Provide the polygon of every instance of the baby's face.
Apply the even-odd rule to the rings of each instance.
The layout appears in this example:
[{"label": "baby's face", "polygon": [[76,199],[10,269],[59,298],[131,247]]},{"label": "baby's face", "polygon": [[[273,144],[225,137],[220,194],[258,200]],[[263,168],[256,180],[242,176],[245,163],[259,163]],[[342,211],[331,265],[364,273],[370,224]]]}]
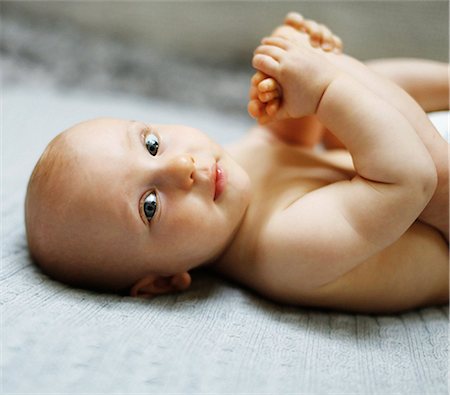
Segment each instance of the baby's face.
[{"label": "baby's face", "polygon": [[247,174],[221,147],[200,131],[188,127],[176,125],[152,125],[139,122],[114,119],[99,119],[78,124],[67,132],[67,141],[75,151],[76,163],[76,195],[81,196],[74,208],[88,218],[91,226],[76,219],[72,225],[77,227],[76,231],[83,234],[82,240],[90,240],[98,245],[104,263],[105,255],[110,254],[112,263],[117,256],[128,257],[132,261],[144,263],[146,270],[168,275],[186,271],[217,258],[232,238],[242,219],[250,199],[250,182]]}]

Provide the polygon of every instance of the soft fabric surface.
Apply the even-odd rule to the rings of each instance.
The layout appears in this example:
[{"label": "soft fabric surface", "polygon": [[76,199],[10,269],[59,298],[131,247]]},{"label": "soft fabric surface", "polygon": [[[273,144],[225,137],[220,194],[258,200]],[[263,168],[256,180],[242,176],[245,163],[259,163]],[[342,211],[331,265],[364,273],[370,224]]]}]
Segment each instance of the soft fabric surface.
[{"label": "soft fabric surface", "polygon": [[[26,247],[23,218],[23,202],[27,180],[36,161],[48,141],[60,131],[78,121],[102,115],[162,122],[178,122],[199,127],[222,143],[232,140],[249,127],[248,117],[228,116],[166,103],[115,95],[111,97],[78,92],[65,94],[42,88],[18,85],[3,89],[2,144],[2,270],[1,274],[2,332],[2,393],[137,393],[300,394],[446,394],[448,362],[448,306],[427,308],[396,315],[354,315],[283,306],[267,301],[244,289],[206,273],[195,273],[192,287],[188,292],[146,300],[95,293],[70,288],[50,280],[31,264]],[[445,114],[440,122],[448,120]]]}]

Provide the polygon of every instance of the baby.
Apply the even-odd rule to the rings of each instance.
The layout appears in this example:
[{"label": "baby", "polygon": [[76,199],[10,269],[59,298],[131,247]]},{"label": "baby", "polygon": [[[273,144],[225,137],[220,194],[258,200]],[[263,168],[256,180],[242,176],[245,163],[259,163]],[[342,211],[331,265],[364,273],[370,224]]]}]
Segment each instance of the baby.
[{"label": "baby", "polygon": [[[191,281],[190,271],[202,265],[278,302],[359,312],[391,312],[448,302],[448,145],[432,126],[424,111],[448,109],[447,65],[424,61],[378,61],[367,66],[341,53],[342,43],[329,29],[296,13],[288,14],[283,25],[262,41],[252,57],[256,72],[251,82],[249,112],[260,123],[236,143],[223,148],[197,129],[178,125],[164,125],[116,119],[98,119],[80,123],[57,136],[43,153],[30,178],[25,207],[28,244],[32,256],[47,274],[72,285],[145,297],[188,289]],[[315,149],[321,141],[326,149]]]}]

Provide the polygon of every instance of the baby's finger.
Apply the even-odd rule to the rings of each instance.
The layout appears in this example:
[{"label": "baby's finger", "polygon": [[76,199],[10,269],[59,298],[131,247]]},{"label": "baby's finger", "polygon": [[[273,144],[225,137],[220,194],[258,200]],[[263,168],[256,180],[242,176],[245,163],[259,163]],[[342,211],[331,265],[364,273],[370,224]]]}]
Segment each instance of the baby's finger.
[{"label": "baby's finger", "polygon": [[253,56],[252,63],[252,67],[267,74],[268,75],[275,75],[278,73],[280,64],[279,63],[279,62],[272,57],[264,54],[257,54]]},{"label": "baby's finger", "polygon": [[276,98],[274,99],[268,103],[267,104],[265,110],[267,114],[271,117],[273,117],[279,109],[280,101],[278,98]]},{"label": "baby's finger", "polygon": [[265,104],[258,100],[250,100],[247,106],[247,108],[249,115],[253,118],[258,118],[265,114]]},{"label": "baby's finger", "polygon": [[259,45],[254,51],[254,55],[260,54],[264,55],[269,56],[279,62],[285,53],[285,50],[281,49],[280,47],[269,45]]},{"label": "baby's finger", "polygon": [[259,92],[257,87],[255,85],[251,85],[250,88],[249,92],[249,96],[250,100],[257,99],[258,97]]},{"label": "baby's finger", "polygon": [[266,103],[278,97],[279,97],[279,92],[276,90],[271,91],[258,94],[258,98],[261,102]]},{"label": "baby's finger", "polygon": [[277,90],[278,85],[276,81],[272,78],[269,77],[260,82],[257,87],[260,93],[261,91],[261,93]]},{"label": "baby's finger", "polygon": [[266,75],[260,71],[258,71],[252,76],[251,81],[251,83],[256,86],[257,85],[268,76]]},{"label": "baby's finger", "polygon": [[265,124],[270,123],[268,122],[272,121],[271,117],[269,115],[265,114],[258,118],[258,123],[262,125]]},{"label": "baby's finger", "polygon": [[269,45],[276,46],[287,51],[291,46],[290,42],[286,39],[282,37],[266,37],[261,40],[262,45]]}]

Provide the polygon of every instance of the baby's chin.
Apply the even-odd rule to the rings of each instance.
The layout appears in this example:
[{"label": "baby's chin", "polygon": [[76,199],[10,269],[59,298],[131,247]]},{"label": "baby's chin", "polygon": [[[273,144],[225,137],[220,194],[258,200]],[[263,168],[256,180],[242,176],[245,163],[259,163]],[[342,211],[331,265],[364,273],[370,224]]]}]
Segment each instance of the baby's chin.
[{"label": "baby's chin", "polygon": [[241,199],[242,204],[249,203],[251,196],[252,185],[250,177],[246,170],[231,156],[227,154],[228,164],[229,168],[233,173],[233,177],[231,181],[235,188]]}]

